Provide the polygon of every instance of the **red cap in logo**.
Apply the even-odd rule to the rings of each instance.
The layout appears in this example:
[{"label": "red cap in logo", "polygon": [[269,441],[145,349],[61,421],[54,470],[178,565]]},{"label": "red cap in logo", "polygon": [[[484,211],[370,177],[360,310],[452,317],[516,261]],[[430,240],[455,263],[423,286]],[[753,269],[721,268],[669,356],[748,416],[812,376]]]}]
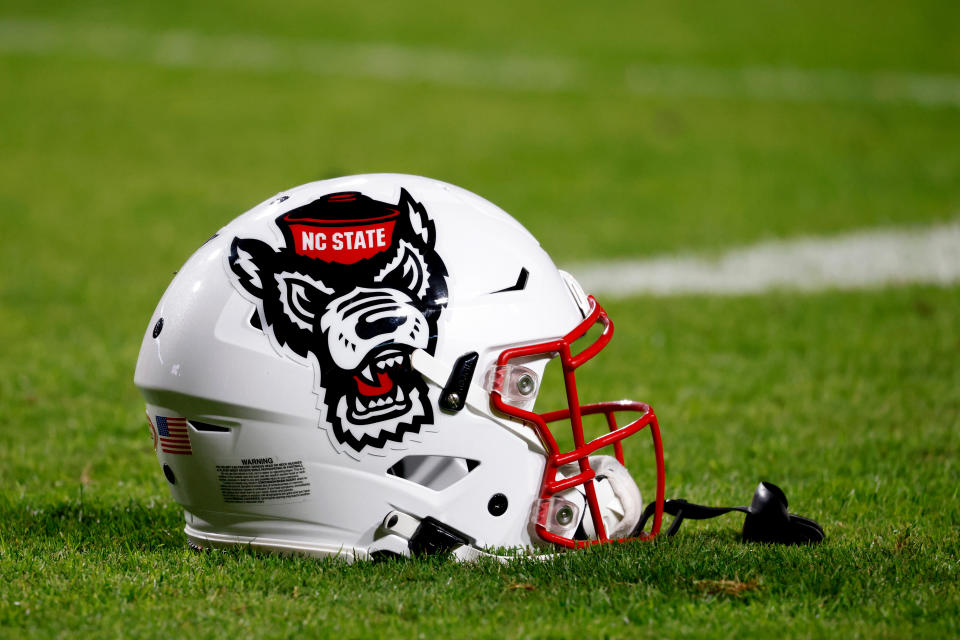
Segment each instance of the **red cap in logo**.
[{"label": "red cap in logo", "polygon": [[282,219],[287,228],[296,254],[328,262],[351,264],[367,259],[389,248],[392,244],[393,232],[400,211],[355,192],[346,192],[328,195],[286,214]]}]

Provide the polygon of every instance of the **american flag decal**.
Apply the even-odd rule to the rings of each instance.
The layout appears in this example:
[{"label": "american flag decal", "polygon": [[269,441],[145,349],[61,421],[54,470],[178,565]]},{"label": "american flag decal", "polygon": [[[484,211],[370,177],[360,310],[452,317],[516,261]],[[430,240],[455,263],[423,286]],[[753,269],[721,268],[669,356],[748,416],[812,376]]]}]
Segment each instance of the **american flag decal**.
[{"label": "american flag decal", "polygon": [[192,455],[192,450],[185,418],[181,417],[172,417],[156,416],[156,426],[159,437],[159,441],[162,452],[166,453],[186,455]]}]

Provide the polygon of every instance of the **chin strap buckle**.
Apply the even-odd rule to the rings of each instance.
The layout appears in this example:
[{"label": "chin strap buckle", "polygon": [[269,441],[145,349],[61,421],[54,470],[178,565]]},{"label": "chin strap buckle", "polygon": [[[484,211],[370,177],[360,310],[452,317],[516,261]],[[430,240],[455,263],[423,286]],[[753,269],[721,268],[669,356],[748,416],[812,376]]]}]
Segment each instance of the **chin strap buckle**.
[{"label": "chin strap buckle", "polygon": [[[817,544],[824,540],[825,534],[821,526],[814,520],[787,512],[788,502],[783,491],[778,486],[768,482],[761,482],[755,492],[750,506],[724,507],[712,507],[691,503],[682,499],[667,500],[662,508],[664,513],[674,516],[674,520],[666,533],[667,537],[675,535],[684,519],[700,520],[713,518],[732,511],[738,511],[746,514],[741,537],[744,542],[758,542],[794,545],[801,544]],[[647,506],[636,528],[635,533],[643,530],[644,525],[654,512],[656,503],[652,503]]]},{"label": "chin strap buckle", "polygon": [[469,539],[464,534],[433,518],[428,516],[422,519],[418,519],[408,514],[398,511],[391,511],[385,517],[382,525],[385,530],[407,540],[409,550],[412,555],[427,555],[444,554],[455,551],[459,547],[470,544]]}]

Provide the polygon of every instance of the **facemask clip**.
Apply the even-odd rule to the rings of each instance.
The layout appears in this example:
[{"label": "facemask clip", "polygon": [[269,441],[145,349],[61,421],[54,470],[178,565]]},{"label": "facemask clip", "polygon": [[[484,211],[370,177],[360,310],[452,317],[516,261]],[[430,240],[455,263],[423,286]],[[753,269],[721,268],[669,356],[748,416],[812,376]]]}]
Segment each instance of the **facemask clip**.
[{"label": "facemask clip", "polygon": [[581,517],[581,508],[575,503],[558,496],[548,499],[542,499],[535,502],[531,520],[533,524],[543,526],[549,532],[562,537],[572,538],[580,523]]},{"label": "facemask clip", "polygon": [[503,401],[515,407],[525,410],[532,410],[539,388],[539,377],[535,371],[523,365],[508,364],[491,367],[486,373],[483,382],[483,388],[490,393],[495,391],[499,393]]}]

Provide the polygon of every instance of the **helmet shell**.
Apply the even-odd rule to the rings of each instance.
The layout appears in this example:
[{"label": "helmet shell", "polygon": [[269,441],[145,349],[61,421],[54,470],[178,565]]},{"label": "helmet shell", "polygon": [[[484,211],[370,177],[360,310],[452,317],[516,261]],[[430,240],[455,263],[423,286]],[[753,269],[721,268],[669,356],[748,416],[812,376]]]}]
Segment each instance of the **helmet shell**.
[{"label": "helmet shell", "polygon": [[[443,378],[413,368],[414,353],[428,354],[435,371],[450,372],[463,354],[478,354],[470,393],[478,395],[483,377],[505,348],[562,337],[585,316],[571,287],[532,235],[503,210],[467,190],[423,177],[380,173],[313,182],[277,194],[230,222],[192,255],[171,282],[150,319],[137,362],[135,382],[145,398],[158,455],[174,499],[185,508],[188,537],[201,544],[253,543],[276,550],[365,556],[378,548],[392,548],[382,523],[395,510],[419,519],[431,517],[464,535],[477,547],[510,547],[536,543],[529,523],[544,469],[544,447],[529,428],[489,409],[489,395],[455,412],[439,408]],[[533,372],[542,375],[545,357],[527,363]],[[400,404],[418,406],[403,414]]]}]

